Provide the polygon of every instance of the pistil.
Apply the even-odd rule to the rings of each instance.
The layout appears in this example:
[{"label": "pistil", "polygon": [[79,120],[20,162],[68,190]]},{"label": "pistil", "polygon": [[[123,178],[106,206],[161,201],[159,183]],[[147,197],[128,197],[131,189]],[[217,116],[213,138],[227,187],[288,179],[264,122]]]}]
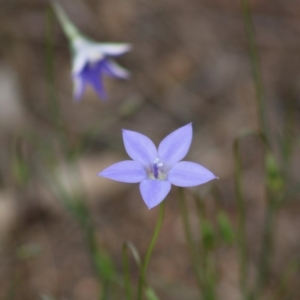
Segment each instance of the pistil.
[{"label": "pistil", "polygon": [[156,158],[153,162],[153,163],[149,171],[149,176],[151,179],[155,179],[164,180],[165,178],[165,176],[163,168],[164,165],[163,164],[159,159],[160,158]]}]

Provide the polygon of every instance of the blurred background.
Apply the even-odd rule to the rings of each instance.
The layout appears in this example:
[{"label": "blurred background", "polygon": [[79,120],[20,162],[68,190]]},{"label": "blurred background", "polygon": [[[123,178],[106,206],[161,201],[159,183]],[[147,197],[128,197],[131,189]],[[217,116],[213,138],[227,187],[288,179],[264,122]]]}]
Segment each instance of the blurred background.
[{"label": "blurred background", "polygon": [[[156,1],[134,0],[65,0],[60,2],[70,18],[84,34],[100,42],[124,42],[133,44],[132,51],[117,59],[118,63],[131,71],[131,78],[127,81],[106,78],[105,84],[109,97],[108,101],[101,101],[92,89],[88,88],[81,102],[75,103],[72,98],[71,61],[68,43],[56,18],[51,13],[48,2],[37,0],[0,0],[0,146],[0,299],[33,300],[47,295],[53,299],[92,300],[97,299],[98,285],[90,262],[81,228],[51,187],[50,172],[64,189],[83,193],[96,228],[97,242],[110,256],[117,271],[122,273],[122,243],[130,240],[144,257],[156,222],[158,209],[148,210],[141,198],[138,185],[118,183],[97,177],[97,173],[113,163],[127,158],[121,135],[122,128],[138,131],[148,136],[157,144],[170,132],[192,121],[194,131],[193,142],[187,158],[205,166],[219,177],[218,181],[192,189],[201,195],[207,218],[217,234],[217,211],[221,206],[235,229],[237,218],[234,185],[233,141],[241,132],[258,129],[255,94],[247,43],[239,0],[166,0]],[[276,156],[280,152],[279,141],[283,128],[288,131],[292,147],[289,171],[291,182],[296,181],[299,173],[300,49],[300,2],[293,0],[255,1],[251,4],[264,85]],[[177,190],[173,187],[167,199],[164,224],[148,270],[148,280],[163,300],[199,299],[196,283],[186,243],[177,200]],[[271,276],[263,299],[299,299],[300,219],[299,194],[292,194],[277,214]],[[262,151],[261,141],[250,136],[242,144],[242,154],[247,213],[246,218],[247,242],[249,253],[248,281],[250,285],[256,273],[260,249],[265,204]],[[233,243],[219,243],[211,250],[217,276],[217,300],[240,300],[237,246]],[[192,228],[197,241],[199,227],[193,201],[187,198]],[[62,146],[64,138],[68,140],[68,154],[78,160],[74,169],[65,164]],[[53,120],[51,97],[53,82],[60,118],[56,124]],[[138,269],[131,260],[132,280],[137,281]],[[71,186],[73,176],[82,178],[82,185]],[[276,290],[284,283],[283,290]]]}]

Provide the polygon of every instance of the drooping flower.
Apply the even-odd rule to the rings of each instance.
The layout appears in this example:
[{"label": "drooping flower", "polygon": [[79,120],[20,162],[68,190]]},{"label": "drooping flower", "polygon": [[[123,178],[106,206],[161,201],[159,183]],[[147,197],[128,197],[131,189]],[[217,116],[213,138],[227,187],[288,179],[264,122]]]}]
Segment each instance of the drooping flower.
[{"label": "drooping flower", "polygon": [[106,75],[117,78],[126,79],[129,77],[129,72],[114,62],[112,58],[122,55],[130,50],[131,48],[130,44],[124,43],[98,43],[84,36],[69,19],[59,4],[54,1],[53,5],[56,13],[64,31],[70,42],[73,57],[72,64],[72,76],[74,84],[74,99],[78,101],[81,99],[87,85],[90,84],[94,89],[101,99],[106,99],[107,97],[103,84],[103,76]]},{"label": "drooping flower", "polygon": [[102,76],[106,75],[117,78],[126,79],[129,77],[129,72],[120,66],[111,59],[113,57],[119,56],[130,50],[130,44],[106,43],[97,43],[83,39],[77,38],[71,43],[74,51],[73,65],[72,74],[74,82],[74,96],[76,100],[79,100],[83,95],[86,85],[90,84],[101,98],[106,99],[107,97],[103,84]]},{"label": "drooping flower", "polygon": [[212,172],[199,164],[187,161],[181,161],[186,155],[190,147],[192,139],[192,124],[190,123],[176,130],[163,139],[157,148],[151,140],[144,135],[137,132],[127,130],[123,130],[123,140],[126,151],[132,160],[127,160],[119,162],[107,168],[97,175],[114,180],[127,183],[136,183],[140,182],[140,191],[143,199],[148,208],[151,209],[163,201],[171,189],[171,184],[181,187],[191,187],[203,184],[213,179],[217,178]]}]

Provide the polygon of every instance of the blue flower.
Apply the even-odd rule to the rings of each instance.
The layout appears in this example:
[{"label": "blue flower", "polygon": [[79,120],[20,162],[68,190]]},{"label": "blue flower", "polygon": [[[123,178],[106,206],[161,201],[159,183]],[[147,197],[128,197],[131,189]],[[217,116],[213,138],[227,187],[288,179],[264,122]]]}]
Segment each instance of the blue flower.
[{"label": "blue flower", "polygon": [[77,101],[81,99],[87,85],[90,84],[96,91],[100,98],[106,99],[107,97],[103,84],[103,75],[107,75],[111,77],[126,79],[129,77],[129,72],[114,62],[112,58],[122,55],[130,50],[131,48],[130,44],[122,43],[99,43],[91,40],[83,35],[70,20],[60,5],[54,1],[53,6],[55,12],[62,26],[63,30],[70,42],[73,56],[72,69],[72,75],[74,83],[74,97]]},{"label": "blue flower", "polygon": [[102,78],[104,74],[112,77],[126,79],[129,77],[129,72],[114,62],[111,58],[119,56],[129,51],[132,47],[128,44],[114,43],[98,43],[79,37],[71,41],[71,45],[74,53],[72,75],[74,82],[74,99],[79,100],[82,96],[87,84],[90,84],[101,98],[106,99],[107,97],[103,84]]},{"label": "blue flower", "polygon": [[181,187],[191,187],[203,184],[213,179],[217,178],[212,172],[199,164],[187,161],[181,161],[186,155],[190,147],[192,139],[192,124],[190,123],[176,130],[163,139],[159,145],[158,150],[150,139],[144,135],[137,132],[127,130],[123,130],[123,140],[126,151],[132,160],[122,161],[111,166],[102,171],[97,175],[114,180],[127,183],[136,183],[140,182],[140,191],[143,199],[148,208],[151,209],[163,201],[171,189],[171,184]]}]

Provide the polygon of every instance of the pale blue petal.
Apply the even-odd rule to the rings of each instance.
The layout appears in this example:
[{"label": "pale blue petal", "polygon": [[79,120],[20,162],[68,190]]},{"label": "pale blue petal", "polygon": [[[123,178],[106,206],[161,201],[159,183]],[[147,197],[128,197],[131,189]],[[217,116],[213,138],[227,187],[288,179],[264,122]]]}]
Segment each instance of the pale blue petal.
[{"label": "pale blue petal", "polygon": [[174,185],[182,187],[188,187],[200,185],[217,178],[213,173],[204,167],[199,164],[192,162],[183,161],[175,164],[170,170],[168,174],[167,180]]},{"label": "pale blue petal", "polygon": [[137,183],[142,181],[147,178],[147,174],[145,170],[141,164],[135,161],[127,160],[129,161],[122,161],[112,165],[101,172],[97,175],[117,181],[128,183]]},{"label": "pale blue petal", "polygon": [[88,59],[85,53],[83,51],[81,52],[77,52],[73,60],[72,73],[73,75],[77,75],[81,72],[88,62]]},{"label": "pale blue petal", "polygon": [[73,76],[73,86],[74,84],[73,93],[75,101],[79,101],[81,98],[83,94],[85,89],[86,83],[80,76]]},{"label": "pale blue petal", "polygon": [[153,162],[156,157],[157,159],[157,150],[154,144],[149,138],[144,135],[137,132],[126,130],[123,129],[123,140],[125,148],[129,156],[135,161],[137,161],[141,163],[145,166],[149,166],[149,164]]},{"label": "pale blue petal", "polygon": [[103,71],[108,75],[114,77],[125,79],[128,79],[130,75],[129,71],[128,71],[124,68],[118,65],[118,64],[111,60],[107,60],[103,67]]},{"label": "pale blue petal", "polygon": [[98,46],[94,46],[97,51],[109,56],[119,56],[131,50],[131,48],[132,48],[130,44],[118,43],[100,43],[96,45]]},{"label": "pale blue petal", "polygon": [[167,181],[157,180],[152,180],[146,179],[140,183],[140,191],[143,199],[148,208],[149,209],[150,209],[156,206],[162,202],[170,191],[171,187],[171,183]]},{"label": "pale blue petal", "polygon": [[190,147],[192,139],[192,124],[190,123],[176,130],[163,139],[158,147],[158,151],[159,159],[167,164],[172,165],[185,157]]}]

